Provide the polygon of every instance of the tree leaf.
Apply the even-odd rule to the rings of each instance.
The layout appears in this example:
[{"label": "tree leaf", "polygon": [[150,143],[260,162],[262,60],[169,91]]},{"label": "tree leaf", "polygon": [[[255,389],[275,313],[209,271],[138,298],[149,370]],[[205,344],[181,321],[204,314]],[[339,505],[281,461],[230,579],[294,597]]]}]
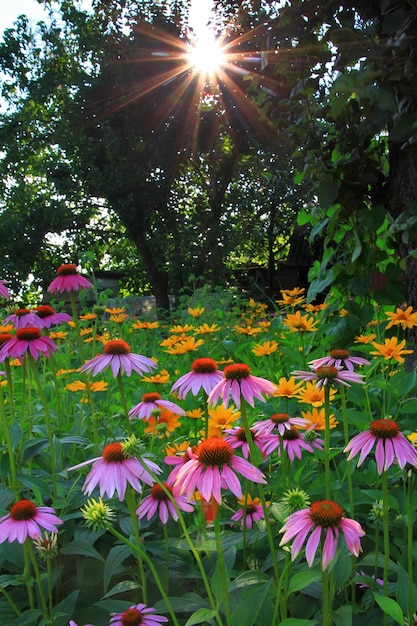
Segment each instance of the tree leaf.
[{"label": "tree leaf", "polygon": [[372,592],[375,600],[382,610],[396,621],[400,626],[404,626],[404,616],[400,606],[396,601],[391,598],[386,597],[381,595],[376,592]]}]

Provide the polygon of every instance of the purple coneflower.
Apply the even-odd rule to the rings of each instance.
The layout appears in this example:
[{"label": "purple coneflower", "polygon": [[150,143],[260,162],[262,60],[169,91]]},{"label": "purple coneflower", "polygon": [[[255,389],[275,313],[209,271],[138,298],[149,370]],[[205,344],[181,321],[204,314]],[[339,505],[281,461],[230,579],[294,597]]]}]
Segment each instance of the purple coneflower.
[{"label": "purple coneflower", "polygon": [[309,381],[315,381],[317,389],[321,386],[334,383],[349,387],[351,383],[359,383],[364,384],[364,375],[345,369],[340,366],[331,365],[333,366],[323,366],[315,368],[312,368],[312,371],[293,371],[292,374],[294,378]]},{"label": "purple coneflower", "polygon": [[158,626],[159,624],[168,622],[168,618],[160,615],[155,614],[155,609],[152,607],[147,608],[145,604],[140,603],[132,606],[122,613],[112,614],[110,621],[109,626]]},{"label": "purple coneflower", "polygon": [[[292,561],[296,558],[306,542],[305,550],[307,563],[311,567],[324,532],[324,542],[322,550],[322,570],[326,569],[333,559],[336,553],[339,531],[343,533],[349,552],[357,557],[361,551],[360,538],[365,534],[360,524],[354,520],[343,517],[343,510],[341,506],[330,500],[322,500],[314,503],[308,508],[297,511],[289,516],[280,532],[284,533],[279,546],[281,546],[294,539],[291,550]],[[307,537],[311,531],[310,535],[306,543]]]},{"label": "purple coneflower", "polygon": [[247,494],[237,501],[242,505],[230,519],[233,521],[240,521],[242,528],[252,529],[254,523],[256,523],[262,519],[264,519],[264,513],[263,508],[258,497],[252,498],[250,494]]},{"label": "purple coneflower", "polygon": [[296,458],[301,459],[303,450],[312,453],[314,447],[322,451],[324,441],[318,437],[310,440],[306,440],[305,433],[300,433],[298,429],[292,425],[290,429],[285,431],[283,436],[272,434],[263,438],[263,451],[266,456],[277,450],[278,456],[281,457],[281,441],[282,443],[283,449],[288,455],[291,462]]},{"label": "purple coneflower", "polygon": [[417,467],[417,451],[401,432],[397,423],[390,419],[379,419],[373,421],[370,426],[369,430],[354,436],[346,447],[344,451],[349,453],[348,459],[349,461],[355,456],[360,453],[359,459],[356,465],[359,467],[368,455],[376,443],[375,456],[377,464],[377,469],[379,474],[388,469],[396,459],[402,470],[408,462],[412,467]]},{"label": "purple coneflower", "polygon": [[6,286],[5,287],[4,281],[0,280],[0,296],[6,299],[8,299],[12,296],[11,295],[9,291]]},{"label": "purple coneflower", "polygon": [[[116,491],[120,501],[124,500],[127,484],[130,484],[138,493],[142,492],[141,481],[150,486],[154,484],[153,478],[136,458],[129,458],[126,454],[120,441],[107,444],[102,452],[102,456],[94,458],[76,465],[67,470],[71,471],[92,463],[93,467],[87,476],[82,489],[85,494],[89,496],[98,484],[100,488],[100,498],[106,493],[110,499]],[[159,474],[162,470],[154,463],[148,459],[142,457],[142,463],[146,465],[154,474]]]},{"label": "purple coneflower", "polygon": [[245,364],[232,364],[225,367],[223,373],[223,378],[218,382],[209,395],[208,400],[209,404],[215,404],[221,397],[223,400],[223,405],[227,407],[230,397],[231,397],[236,407],[240,408],[241,396],[253,407],[255,398],[265,403],[265,399],[262,394],[269,395],[274,395],[276,389],[276,385],[266,379],[251,375],[251,369]]},{"label": "purple coneflower", "polygon": [[195,397],[202,388],[208,396],[217,383],[221,381],[223,377],[223,373],[219,371],[216,361],[210,358],[199,358],[194,360],[191,366],[191,371],[179,378],[174,384],[171,389],[171,393],[177,390],[179,399],[183,400],[190,391]]},{"label": "purple coneflower", "polygon": [[[246,436],[245,427],[237,426],[233,428],[224,430],[225,434],[224,439],[230,444],[233,449],[241,448],[242,454],[245,459],[248,459],[250,454],[250,448]],[[251,428],[250,430],[254,444],[255,444],[264,456],[263,443],[265,440],[265,436]]]},{"label": "purple coneflower", "polygon": [[27,327],[18,329],[15,336],[3,344],[0,350],[0,362],[9,357],[14,359],[20,358],[29,352],[36,361],[41,353],[48,357],[59,348],[56,345],[50,338],[43,335],[38,327]]},{"label": "purple coneflower", "polygon": [[10,543],[16,540],[22,545],[29,536],[32,539],[40,537],[43,529],[54,533],[58,533],[57,526],[64,522],[55,515],[55,511],[52,507],[38,506],[30,500],[21,500],[13,504],[8,514],[0,518],[0,544],[7,540]]},{"label": "purple coneflower", "polygon": [[310,361],[309,365],[315,369],[326,366],[344,367],[350,371],[354,372],[355,365],[371,365],[370,361],[362,357],[352,356],[348,350],[340,349],[331,350],[330,355]]},{"label": "purple coneflower", "polygon": [[[188,452],[190,449],[188,447],[184,454],[179,455],[177,454],[171,454],[165,457],[164,461],[167,465],[174,466],[167,478],[167,485],[175,485],[176,478],[179,471],[181,467],[186,463],[191,460],[191,458]],[[175,492],[178,493],[178,488],[175,488]]]},{"label": "purple coneflower", "polygon": [[[70,315],[66,313],[60,313],[56,312],[50,305],[39,305],[34,311],[41,324],[40,328],[49,328],[53,325],[57,324],[61,324],[69,321],[72,319]],[[39,324],[35,324],[36,326]]]},{"label": "purple coneflower", "polygon": [[291,430],[292,425],[306,428],[310,425],[309,421],[303,418],[295,418],[291,417],[286,413],[277,413],[272,415],[267,419],[254,422],[252,428],[257,434],[268,435],[275,433],[283,436],[286,430]]},{"label": "purple coneflower", "polygon": [[137,417],[141,419],[149,419],[153,411],[159,411],[162,409],[167,409],[178,415],[185,415],[185,411],[176,404],[170,401],[161,399],[161,395],[157,392],[150,392],[142,395],[142,400],[129,411],[129,415],[130,419]]},{"label": "purple coneflower", "polygon": [[34,327],[41,328],[42,326],[40,321],[35,312],[27,308],[16,309],[13,313],[7,316],[4,321],[4,324],[11,323],[15,329],[30,327]]},{"label": "purple coneflower", "polygon": [[64,264],[58,267],[57,273],[58,275],[50,284],[47,291],[51,293],[59,293],[77,291],[88,288],[93,288],[93,286],[85,277],[78,273],[77,268],[75,264]]},{"label": "purple coneflower", "polygon": [[[167,523],[170,515],[176,522],[178,519],[178,513],[172,501],[164,490],[159,484],[154,484],[149,495],[145,497],[136,511],[136,513],[140,519],[146,515],[148,522],[158,510],[160,520],[163,524]],[[195,509],[187,500],[186,496],[175,494],[173,488],[165,482],[163,484],[165,488],[171,495],[179,509],[186,512],[191,512]]]},{"label": "purple coneflower", "polygon": [[91,372],[93,376],[110,366],[114,379],[121,373],[125,373],[128,377],[134,371],[141,375],[149,372],[152,368],[156,368],[157,364],[152,360],[142,355],[131,353],[129,344],[122,340],[110,340],[104,346],[104,353],[99,355],[88,361],[81,367],[81,372]]},{"label": "purple coneflower", "polygon": [[212,496],[220,505],[221,501],[221,488],[228,488],[238,498],[242,498],[242,489],[235,471],[256,483],[265,483],[264,474],[246,460],[235,455],[234,451],[231,445],[223,439],[217,437],[213,437],[202,441],[193,452],[189,447],[188,454],[191,459],[179,467],[174,486],[178,488],[179,494],[186,493],[189,500],[197,488],[201,495],[208,502]]},{"label": "purple coneflower", "polygon": [[[69,626],[78,626],[78,624],[72,620],[69,621]],[[87,624],[84,626],[94,626],[91,624]]]}]

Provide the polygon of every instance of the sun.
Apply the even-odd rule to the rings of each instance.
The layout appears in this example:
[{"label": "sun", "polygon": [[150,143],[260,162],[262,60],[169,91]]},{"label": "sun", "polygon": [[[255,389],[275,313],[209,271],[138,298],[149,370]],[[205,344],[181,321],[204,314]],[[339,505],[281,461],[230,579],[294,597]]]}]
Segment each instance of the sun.
[{"label": "sun", "polygon": [[207,31],[199,36],[191,45],[187,55],[187,59],[192,69],[197,73],[207,78],[211,78],[219,71],[226,60],[224,51],[220,42],[211,32]]}]

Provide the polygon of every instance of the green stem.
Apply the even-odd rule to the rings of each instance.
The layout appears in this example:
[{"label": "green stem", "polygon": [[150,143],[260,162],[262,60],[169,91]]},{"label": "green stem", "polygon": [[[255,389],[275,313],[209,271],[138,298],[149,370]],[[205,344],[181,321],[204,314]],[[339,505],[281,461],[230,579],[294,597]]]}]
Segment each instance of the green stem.
[{"label": "green stem", "polygon": [[30,565],[31,559],[29,551],[29,545],[30,539],[26,539],[23,545],[23,549],[25,565],[24,574],[25,574],[24,578],[25,578],[27,593],[28,593],[29,607],[34,610],[35,607],[34,596],[32,584],[30,579],[31,577],[31,569]]},{"label": "green stem", "polygon": [[12,439],[7,416],[5,405],[5,401],[3,393],[3,389],[4,388],[0,387],[0,393],[1,397],[0,402],[0,406],[1,422],[4,434],[9,459],[11,487],[15,492],[18,496],[19,490],[17,483],[17,473],[15,459],[15,455],[13,449]]},{"label": "green stem", "polygon": [[325,489],[326,499],[331,500],[331,485],[330,462],[330,389],[329,385],[324,385],[324,401],[325,421],[324,444],[324,458],[325,480]]},{"label": "green stem", "polygon": [[329,575],[327,569],[322,570],[322,593],[323,615],[323,622],[322,626],[331,626],[332,622],[332,616],[331,595],[329,592]]},{"label": "green stem", "polygon": [[121,402],[126,422],[126,429],[128,434],[131,435],[131,425],[129,417],[129,414],[124,386],[120,370],[117,374],[117,381]]},{"label": "green stem", "polygon": [[407,488],[408,488],[407,499],[407,559],[408,581],[408,603],[409,625],[413,624],[414,617],[413,616],[414,610],[413,603],[414,595],[413,572],[413,502],[414,480],[414,473],[411,468],[408,473]]},{"label": "green stem", "polygon": [[224,608],[227,626],[231,626],[231,616],[229,598],[229,581],[226,568],[224,557],[222,541],[221,537],[220,514],[217,514],[214,519],[214,527],[218,561],[223,599]]},{"label": "green stem", "polygon": [[10,605],[18,617],[21,615],[21,612],[9,594],[4,588],[0,586],[0,593],[2,593],[6,600]]},{"label": "green stem", "polygon": [[[387,470],[383,470],[381,477],[382,479],[382,490],[383,522],[383,535],[384,555],[383,578],[383,593],[385,597],[388,597],[388,587],[389,565],[390,551],[389,528],[389,516],[388,493],[388,474]],[[387,626],[388,622],[388,616],[384,611],[383,616],[383,622],[384,626]]]},{"label": "green stem", "polygon": [[33,545],[31,540],[27,540],[29,551],[30,556],[37,583],[40,598],[44,615],[45,618],[50,620],[51,625],[53,622],[53,618],[52,611],[50,614],[48,608],[42,583],[40,571],[36,556],[33,549]]},{"label": "green stem", "polygon": [[[125,500],[128,508],[132,523],[135,541],[138,546],[140,545],[140,541],[138,519],[136,512],[135,493],[129,484],[126,489]],[[139,580],[142,591],[143,601],[147,605],[147,593],[146,574],[144,569],[143,560],[140,552],[138,550],[138,568]]]}]

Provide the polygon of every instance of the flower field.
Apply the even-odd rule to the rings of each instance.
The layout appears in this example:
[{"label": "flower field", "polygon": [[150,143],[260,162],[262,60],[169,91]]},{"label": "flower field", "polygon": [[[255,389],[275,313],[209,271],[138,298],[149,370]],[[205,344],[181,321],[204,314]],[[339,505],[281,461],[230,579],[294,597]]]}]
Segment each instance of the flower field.
[{"label": "flower field", "polygon": [[52,304],[17,309],[1,280],[0,365],[1,454],[0,459],[0,618],[3,626],[106,626],[211,625],[218,626],[387,626],[393,624],[412,626],[417,623],[417,428],[417,375],[406,370],[407,331],[417,326],[417,312],[400,303],[394,308],[349,300],[344,309],[331,294],[322,305],[307,304],[303,289],[284,290],[279,300],[266,304],[223,292],[212,294],[203,289],[179,304],[167,322],[135,317],[126,303],[83,308],[83,292],[91,283],[70,264],[61,266],[49,289]]}]

